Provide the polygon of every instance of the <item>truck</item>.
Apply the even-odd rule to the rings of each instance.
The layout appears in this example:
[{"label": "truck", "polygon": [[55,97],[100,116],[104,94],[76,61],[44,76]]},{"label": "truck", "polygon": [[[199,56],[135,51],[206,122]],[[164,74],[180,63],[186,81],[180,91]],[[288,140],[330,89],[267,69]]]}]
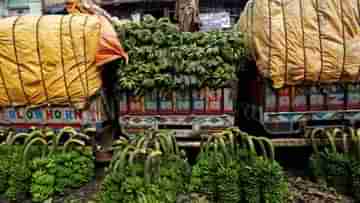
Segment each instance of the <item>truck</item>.
[{"label": "truck", "polygon": [[[359,101],[358,48],[359,42],[358,37],[357,15],[345,15],[345,13],[358,12],[358,8],[354,6],[354,2],[347,2],[343,1],[335,2],[322,1],[315,4],[295,0],[284,4],[272,4],[267,1],[259,0],[248,0],[237,25],[238,31],[246,33],[247,43],[251,50],[252,60],[243,74],[239,75],[238,96],[238,105],[239,119],[237,123],[242,129],[259,133],[274,138],[306,138],[314,128],[339,128],[348,131],[359,129]],[[329,8],[337,8],[340,14],[336,14]]]},{"label": "truck", "polygon": [[[0,33],[3,37],[0,41],[1,51],[10,50],[7,57],[0,57],[1,69],[1,98],[0,123],[2,128],[12,128],[18,131],[25,131],[31,127],[47,127],[58,129],[68,126],[78,129],[85,127],[92,127],[100,131],[104,128],[103,124],[111,120],[112,115],[108,108],[110,104],[108,100],[109,89],[104,75],[108,74],[106,69],[106,63],[122,58],[127,59],[127,55],[123,50],[114,30],[106,15],[93,15],[98,11],[94,9],[91,16],[83,10],[79,13],[88,14],[31,16],[19,16],[1,19]],[[70,12],[75,12],[78,7],[74,6]]]}]

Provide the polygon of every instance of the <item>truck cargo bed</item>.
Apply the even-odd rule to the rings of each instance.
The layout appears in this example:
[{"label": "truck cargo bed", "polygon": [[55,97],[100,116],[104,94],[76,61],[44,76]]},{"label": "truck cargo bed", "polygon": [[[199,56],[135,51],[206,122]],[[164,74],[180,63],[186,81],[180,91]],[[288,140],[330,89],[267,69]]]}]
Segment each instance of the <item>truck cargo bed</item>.
[{"label": "truck cargo bed", "polygon": [[360,83],[306,84],[293,86],[289,86],[279,89],[273,89],[269,81],[259,77],[254,71],[249,71],[240,75],[238,89],[238,113],[237,123],[242,129],[246,130],[253,128],[269,135],[280,136],[301,134],[305,128],[312,127],[337,127],[348,126],[357,127],[360,123]]}]

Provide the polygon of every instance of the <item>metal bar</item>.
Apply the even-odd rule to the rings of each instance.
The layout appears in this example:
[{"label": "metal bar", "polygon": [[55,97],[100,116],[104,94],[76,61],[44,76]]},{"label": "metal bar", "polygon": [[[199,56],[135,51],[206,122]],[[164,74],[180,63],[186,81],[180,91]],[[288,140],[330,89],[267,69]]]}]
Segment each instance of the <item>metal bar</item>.
[{"label": "metal bar", "polygon": [[191,141],[193,142],[185,141],[180,141],[176,143],[180,146],[178,147],[187,147],[196,148],[200,147],[200,141]]},{"label": "metal bar", "polygon": [[325,113],[355,113],[360,112],[359,110],[328,110],[324,111],[315,111],[299,112],[277,112],[279,113],[273,112],[275,113],[271,112],[264,112],[270,116],[279,115],[296,114],[308,114]]},{"label": "metal bar", "polygon": [[[272,142],[274,147],[307,147],[311,146],[311,139],[307,138],[278,138],[274,139],[271,139]],[[200,147],[200,141],[179,141],[177,142],[180,147],[192,147],[197,148],[195,147]],[[320,138],[316,139],[313,140],[319,145],[325,145],[329,144],[329,140],[325,138],[322,139]],[[336,139],[335,142],[337,143],[341,143],[344,141],[341,139]]]},{"label": "metal bar", "polygon": [[[274,147],[304,147],[311,146],[312,142],[310,138],[279,138],[277,139],[271,139],[272,143],[273,143]],[[313,140],[319,145],[325,145],[329,144],[329,140],[326,138],[318,138]],[[341,143],[344,141],[341,139],[335,139],[335,142],[337,143]]]}]

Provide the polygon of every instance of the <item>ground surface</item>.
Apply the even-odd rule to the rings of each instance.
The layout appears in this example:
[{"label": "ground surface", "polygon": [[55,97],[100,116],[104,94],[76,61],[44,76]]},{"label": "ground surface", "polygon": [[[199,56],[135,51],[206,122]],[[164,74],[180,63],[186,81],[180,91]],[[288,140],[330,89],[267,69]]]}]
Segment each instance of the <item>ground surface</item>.
[{"label": "ground surface", "polygon": [[334,189],[328,188],[324,185],[315,183],[309,180],[305,177],[301,177],[290,175],[288,175],[289,187],[291,194],[290,194],[288,203],[351,203],[356,202],[350,197],[338,194]]}]

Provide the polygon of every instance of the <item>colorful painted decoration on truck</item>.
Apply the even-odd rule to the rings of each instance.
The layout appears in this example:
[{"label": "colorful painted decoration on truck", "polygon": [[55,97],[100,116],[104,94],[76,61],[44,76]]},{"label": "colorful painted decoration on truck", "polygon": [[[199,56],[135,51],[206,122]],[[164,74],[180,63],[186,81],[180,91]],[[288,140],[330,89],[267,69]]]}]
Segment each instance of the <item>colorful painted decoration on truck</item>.
[{"label": "colorful painted decoration on truck", "polygon": [[310,110],[313,111],[324,110],[324,95],[322,93],[320,88],[315,86],[312,86],[310,90]]},{"label": "colorful painted decoration on truck", "polygon": [[156,113],[157,111],[157,92],[155,91],[150,91],[146,93],[145,94],[145,113]]},{"label": "colorful painted decoration on truck", "polygon": [[293,92],[294,90],[293,106],[293,110],[296,111],[306,111],[307,109],[307,99],[308,91],[307,87],[299,86],[295,87],[294,86]]},{"label": "colorful painted decoration on truck", "polygon": [[355,120],[359,118],[360,118],[360,111],[356,112],[357,111],[349,111],[343,110],[345,111],[317,111],[305,113],[301,112],[282,112],[281,114],[277,113],[265,113],[263,122],[266,123],[278,122],[281,123],[293,123],[301,121],[306,121],[315,120],[320,121],[320,120],[324,121],[337,120],[344,118],[346,118],[350,120]]},{"label": "colorful painted decoration on truck", "polygon": [[[316,111],[333,110],[356,109],[360,109],[360,84],[331,84],[333,85],[310,86],[300,86],[290,87],[278,90],[274,90],[269,87],[266,87],[265,104],[265,112],[293,112]],[[347,107],[345,102],[347,97]],[[277,108],[277,101],[279,106]]]},{"label": "colorful painted decoration on truck", "polygon": [[106,112],[104,109],[103,102],[101,97],[97,97],[88,103],[87,108],[81,110],[70,107],[47,107],[29,108],[25,107],[13,108],[4,108],[0,110],[0,123],[5,125],[9,124],[18,131],[24,131],[33,126],[38,127],[42,127],[46,126],[55,129],[60,129],[69,126],[78,129],[85,125],[94,127],[97,129],[103,128],[103,122],[108,119]]},{"label": "colorful painted decoration on truck", "polygon": [[129,109],[130,113],[143,113],[144,111],[144,98],[142,97],[134,96],[130,96],[128,97],[129,101]]},{"label": "colorful painted decoration on truck", "polygon": [[106,118],[101,109],[97,108],[90,108],[86,110],[78,110],[71,108],[62,108],[50,107],[48,108],[36,108],[32,109],[22,108],[6,108],[0,111],[0,124],[9,124],[13,127],[20,131],[27,129],[32,126],[47,126],[55,129],[62,128],[66,126],[71,126],[79,129],[83,125],[90,125],[96,127],[101,127],[102,123]]},{"label": "colorful painted decoration on truck", "polygon": [[163,92],[159,92],[159,99],[160,107],[159,112],[162,113],[166,113],[173,112],[173,92],[169,92],[161,91]]},{"label": "colorful painted decoration on truck", "polygon": [[119,96],[119,104],[120,114],[124,114],[128,112],[128,106],[127,97],[126,93],[121,93]]},{"label": "colorful painted decoration on truck", "polygon": [[233,93],[231,88],[225,88],[223,89],[224,95],[224,101],[223,99],[224,105],[224,112],[227,113],[232,113],[234,112],[233,105]]},{"label": "colorful painted decoration on truck", "polygon": [[206,108],[206,112],[209,113],[217,113],[221,112],[221,104],[222,96],[221,89],[215,89],[217,90],[209,89],[207,92],[206,99],[207,97]]},{"label": "colorful painted decoration on truck", "polygon": [[327,105],[329,110],[339,110],[344,109],[345,105],[345,88],[339,85],[332,85],[326,87],[326,93]]},{"label": "colorful painted decoration on truck", "polygon": [[27,110],[23,108],[8,108],[3,112],[4,114],[4,118],[12,122],[28,122],[41,123],[46,121],[59,122],[80,122],[83,118],[83,113],[80,111],[74,109],[68,108],[51,108],[45,109],[47,108],[41,109],[42,108]]},{"label": "colorful painted decoration on truck", "polygon": [[286,112],[290,111],[290,88],[284,88],[277,91],[278,92],[279,102],[279,111],[282,112]]},{"label": "colorful painted decoration on truck", "polygon": [[69,107],[47,107],[29,108],[23,107],[13,108],[4,108],[0,110],[0,123],[17,124],[55,124],[59,125],[76,124],[92,124],[104,121],[106,118],[105,112],[100,98],[97,98],[90,103],[87,109],[79,110]]},{"label": "colorful painted decoration on truck", "polygon": [[[161,120],[158,120],[158,124],[163,125],[187,125],[191,124],[192,125],[196,125],[212,127],[230,127],[234,125],[234,117],[230,115],[208,115],[200,116],[174,115],[170,115],[166,116],[161,116]],[[142,126],[145,127],[149,127],[154,126],[155,122],[155,118],[152,116],[143,116],[134,115],[130,116],[124,116],[119,119],[121,125],[125,127],[138,127]]]},{"label": "colorful painted decoration on truck", "polygon": [[205,109],[205,91],[204,89],[200,90],[194,89],[192,92],[193,110],[193,112],[198,113],[204,113]]},{"label": "colorful painted decoration on truck", "polygon": [[360,109],[360,84],[349,84],[348,87],[348,109]]},{"label": "colorful painted decoration on truck", "polygon": [[191,111],[191,102],[190,91],[187,89],[183,89],[185,90],[180,90],[176,91],[176,112],[179,113],[190,113]]},{"label": "colorful painted decoration on truck", "polygon": [[275,112],[276,110],[276,95],[274,90],[268,85],[266,85],[265,88],[266,88],[265,91],[265,111],[268,112]]},{"label": "colorful painted decoration on truck", "polygon": [[165,92],[156,92],[158,91],[147,92],[144,97],[137,97],[130,94],[122,94],[120,97],[120,112],[122,115],[133,114],[140,114],[144,115],[151,114],[189,114],[196,113],[194,114],[233,113],[234,110],[233,105],[233,93],[231,88],[225,88],[223,89],[218,89],[214,90],[208,89],[183,89],[175,91]]}]

